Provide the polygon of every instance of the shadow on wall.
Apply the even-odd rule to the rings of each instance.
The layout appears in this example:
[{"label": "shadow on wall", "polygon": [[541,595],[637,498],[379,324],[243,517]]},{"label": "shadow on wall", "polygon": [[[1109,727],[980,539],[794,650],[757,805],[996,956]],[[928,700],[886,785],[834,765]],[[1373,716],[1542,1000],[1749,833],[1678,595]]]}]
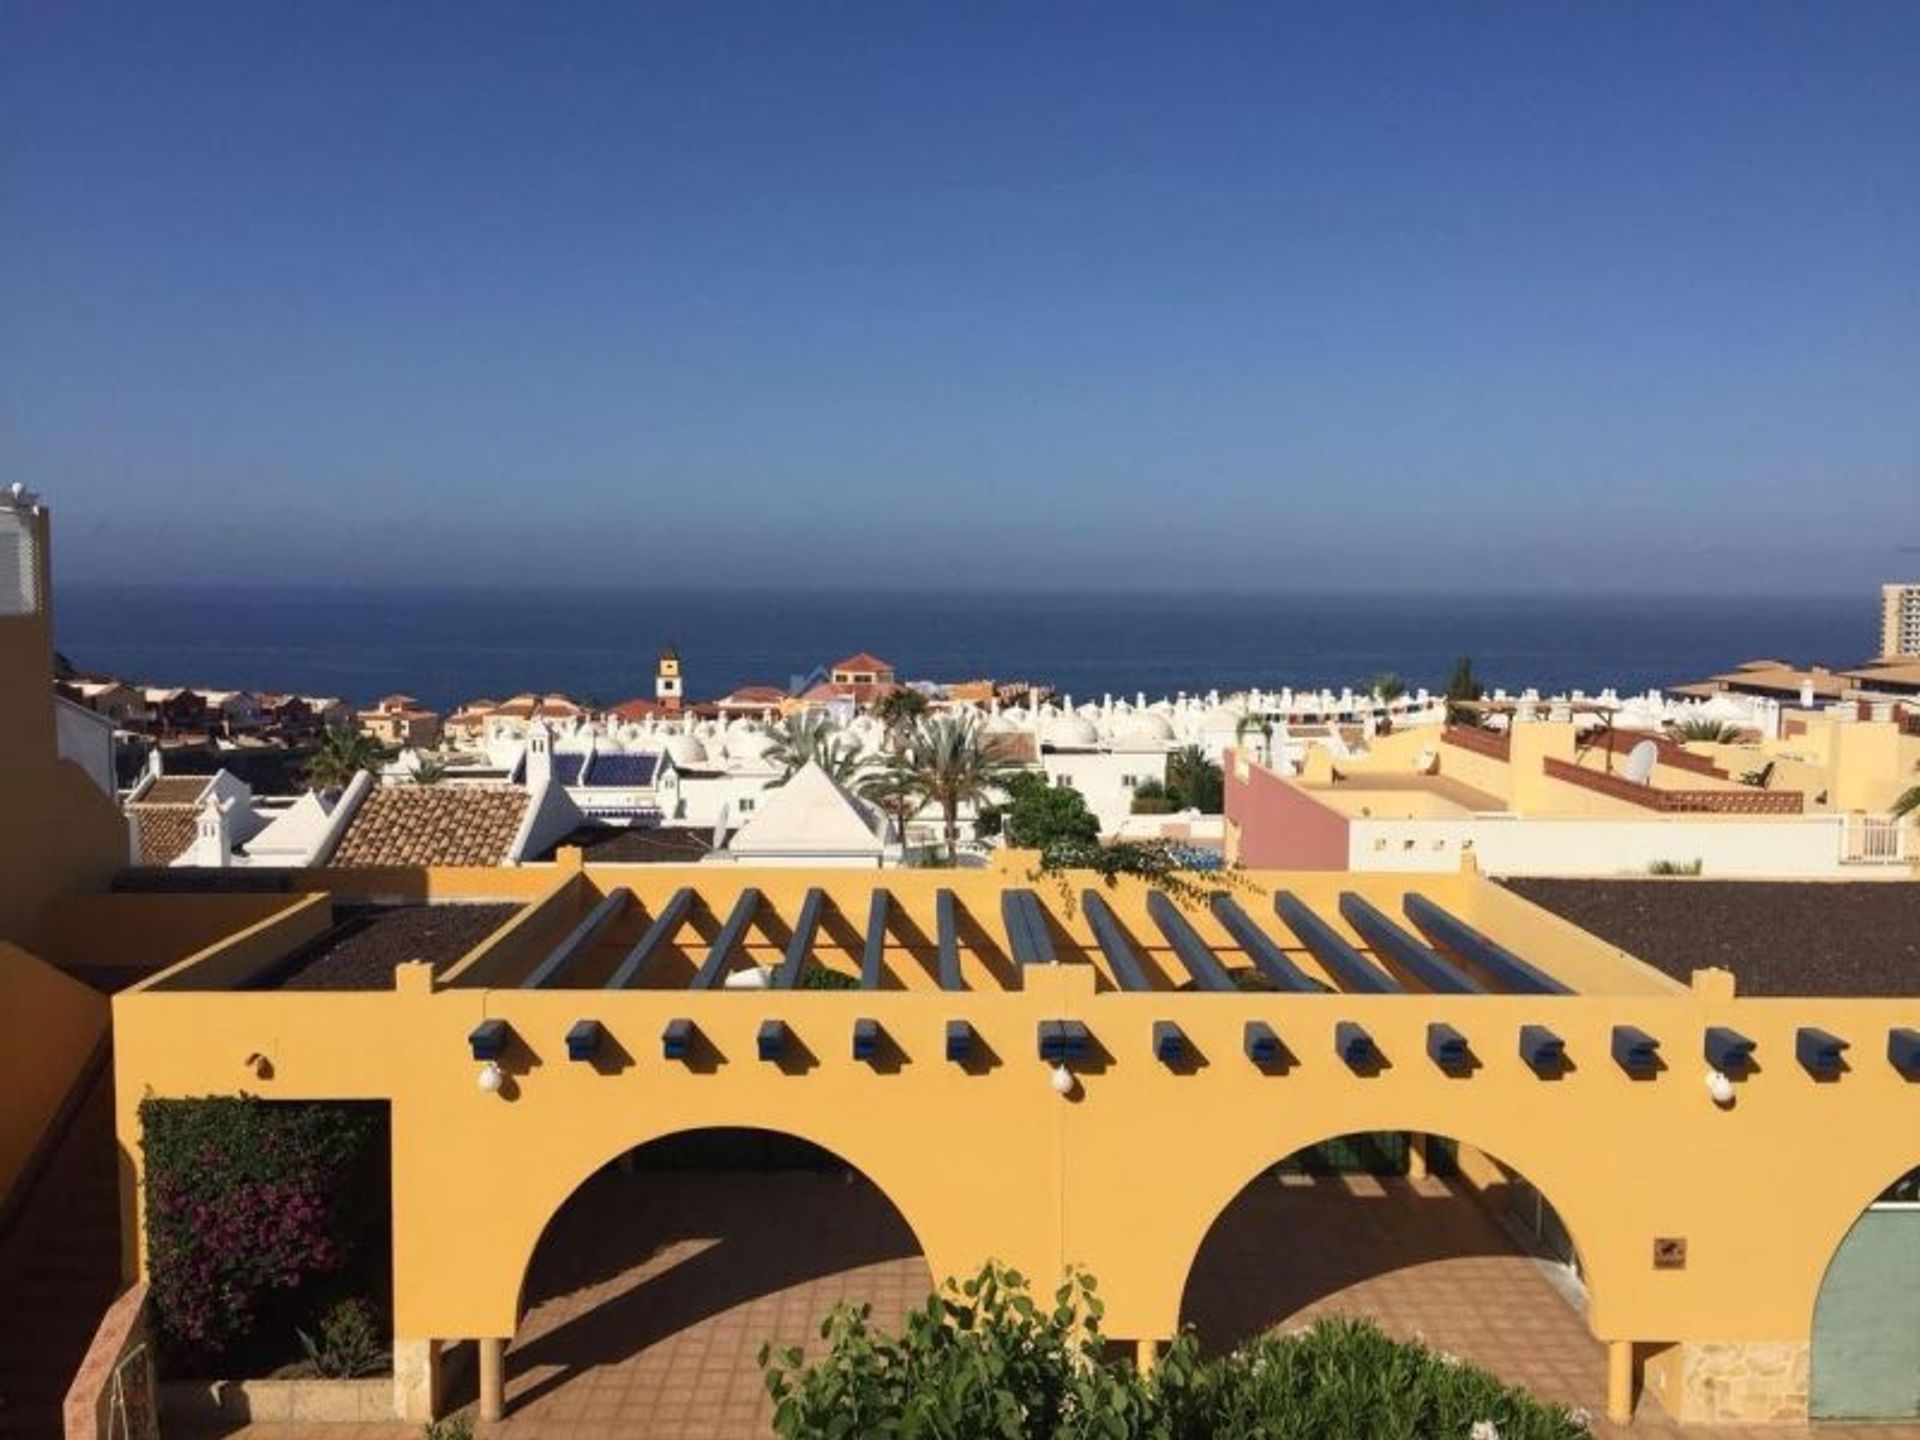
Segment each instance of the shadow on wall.
[{"label": "shadow on wall", "polygon": [[[668,1138],[600,1170],[569,1199],[544,1232],[529,1270],[519,1333],[508,1357],[508,1409],[518,1411],[596,1367],[621,1364],[693,1327],[797,1286],[849,1274],[846,1299],[878,1298],[859,1272],[891,1262],[914,1262],[902,1300],[919,1304],[933,1287],[917,1241],[899,1212],[874,1185],[827,1151],[790,1137],[750,1130],[719,1130]],[[829,1283],[796,1332],[747,1336],[748,1355],[766,1339],[795,1344],[814,1339],[826,1306],[842,1292]],[[900,1319],[879,1305],[875,1320],[892,1326]]]},{"label": "shadow on wall", "polygon": [[1500,1185],[1475,1190],[1460,1180],[1413,1182],[1402,1176],[1268,1171],[1243,1189],[1210,1228],[1190,1273],[1182,1300],[1181,1323],[1195,1328],[1207,1353],[1222,1353],[1260,1333],[1292,1322],[1311,1306],[1370,1314],[1379,1300],[1400,1298],[1374,1286],[1363,1295],[1348,1295],[1358,1286],[1415,1266],[1487,1257],[1515,1258],[1521,1252],[1492,1214],[1507,1204]]}]

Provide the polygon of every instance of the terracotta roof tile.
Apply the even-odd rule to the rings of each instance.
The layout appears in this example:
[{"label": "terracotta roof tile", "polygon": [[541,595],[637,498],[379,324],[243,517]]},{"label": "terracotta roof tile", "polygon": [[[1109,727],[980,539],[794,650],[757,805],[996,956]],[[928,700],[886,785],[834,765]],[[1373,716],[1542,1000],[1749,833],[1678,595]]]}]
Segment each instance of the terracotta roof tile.
[{"label": "terracotta roof tile", "polygon": [[528,804],[529,795],[519,788],[469,785],[402,786],[381,787],[368,795],[353,817],[330,863],[336,866],[491,866],[505,863]]},{"label": "terracotta roof tile", "polygon": [[209,779],[205,776],[158,776],[140,797],[140,804],[165,805],[192,805],[198,802],[208,787]]},{"label": "terracotta roof tile", "polygon": [[196,833],[197,806],[190,804],[139,804],[128,805],[128,813],[136,818],[139,844],[138,864],[149,866],[168,866],[192,845]]}]

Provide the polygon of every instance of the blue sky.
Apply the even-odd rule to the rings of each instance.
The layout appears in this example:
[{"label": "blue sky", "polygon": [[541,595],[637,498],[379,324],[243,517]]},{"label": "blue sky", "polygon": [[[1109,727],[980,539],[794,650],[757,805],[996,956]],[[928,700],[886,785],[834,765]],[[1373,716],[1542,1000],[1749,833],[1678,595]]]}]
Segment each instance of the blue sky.
[{"label": "blue sky", "polygon": [[1159,5],[77,4],[0,2],[0,467],[56,502],[61,577],[395,582],[1303,588],[1863,589],[1919,561],[1920,437],[1920,5],[1876,4]]}]

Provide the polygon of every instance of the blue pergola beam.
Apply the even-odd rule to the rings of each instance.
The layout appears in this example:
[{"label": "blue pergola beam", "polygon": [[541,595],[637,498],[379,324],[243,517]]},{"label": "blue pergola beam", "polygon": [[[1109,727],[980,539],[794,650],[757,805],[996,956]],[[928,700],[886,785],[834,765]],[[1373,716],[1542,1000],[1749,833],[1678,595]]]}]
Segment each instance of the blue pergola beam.
[{"label": "blue pergola beam", "polygon": [[1519,1051],[1525,1063],[1538,1074],[1550,1076],[1559,1073],[1565,1064],[1564,1040],[1548,1027],[1536,1024],[1521,1025],[1519,1036]]},{"label": "blue pergola beam", "polygon": [[1328,924],[1290,892],[1280,891],[1274,897],[1275,911],[1344,990],[1360,993],[1398,993],[1404,988],[1382,969],[1366,959]]},{"label": "blue pergola beam", "polygon": [[1271,1065],[1281,1058],[1282,1047],[1279,1036],[1267,1022],[1256,1020],[1246,1021],[1243,1031],[1243,1048],[1248,1059],[1257,1065]]},{"label": "blue pergola beam", "polygon": [[494,1018],[482,1021],[473,1028],[468,1037],[472,1059],[479,1061],[497,1060],[502,1057],[513,1033],[508,1022],[503,1019]]},{"label": "blue pergola beam", "polygon": [[1021,966],[1054,964],[1057,957],[1038,897],[1029,889],[1010,889],[1002,892],[1001,911],[1015,962]]},{"label": "blue pergola beam", "polygon": [[1426,1044],[1429,1057],[1438,1068],[1447,1073],[1463,1072],[1471,1066],[1473,1059],[1471,1048],[1465,1036],[1454,1027],[1443,1022],[1430,1022],[1427,1027]]},{"label": "blue pergola beam", "polygon": [[1237,989],[1229,973],[1179,909],[1164,892],[1156,890],[1148,894],[1147,910],[1200,990],[1232,993]]},{"label": "blue pergola beam", "polygon": [[936,894],[936,920],[939,987],[945,991],[960,991],[966,989],[961,972],[957,917],[957,900],[952,889],[941,887]]},{"label": "blue pergola beam", "polygon": [[827,902],[826,890],[818,886],[807,889],[782,962],[775,974],[772,988],[791,990],[797,987]]},{"label": "blue pergola beam", "polygon": [[1210,909],[1243,952],[1251,959],[1258,970],[1279,990],[1303,993],[1318,992],[1322,987],[1290,960],[1283,951],[1252,919],[1228,893],[1220,892],[1210,896]]},{"label": "blue pergola beam", "polygon": [[1516,993],[1547,994],[1570,994],[1572,989],[1419,893],[1408,893],[1403,900],[1403,912],[1430,938],[1491,978],[1502,989]]},{"label": "blue pergola beam", "polygon": [[692,1054],[697,1031],[691,1018],[675,1018],[669,1020],[662,1033],[662,1055],[666,1060],[687,1060]]},{"label": "blue pergola beam", "polygon": [[521,982],[521,988],[534,989],[543,988],[586,951],[599,934],[619,916],[633,899],[632,890],[620,886],[606,894],[574,928]]},{"label": "blue pergola beam", "polygon": [[1153,988],[1152,984],[1107,901],[1093,889],[1085,889],[1082,895],[1082,902],[1097,943],[1121,988],[1130,991],[1147,991]]},{"label": "blue pergola beam", "polygon": [[1829,1079],[1838,1076],[1845,1066],[1844,1053],[1850,1042],[1823,1030],[1813,1027],[1801,1027],[1796,1032],[1796,1059],[1814,1078]]},{"label": "blue pergola beam", "polygon": [[590,1061],[595,1058],[605,1037],[605,1032],[601,1022],[594,1019],[582,1019],[575,1022],[566,1033],[565,1040],[569,1061]]},{"label": "blue pergola beam", "polygon": [[871,1018],[856,1019],[853,1031],[851,1053],[856,1062],[871,1062],[879,1055],[883,1031],[878,1021]]},{"label": "blue pergola beam", "polygon": [[757,915],[762,896],[757,888],[750,887],[743,890],[713,943],[705,960],[691,983],[692,989],[709,989],[721,987],[732,951],[748,926]]},{"label": "blue pergola beam", "polygon": [[1646,1076],[1657,1070],[1659,1063],[1659,1041],[1641,1029],[1626,1025],[1616,1025],[1612,1028],[1610,1046],[1612,1057],[1622,1070],[1633,1076]]},{"label": "blue pergola beam", "polygon": [[1091,1049],[1091,1035],[1085,1023],[1077,1020],[1056,1020],[1041,1020],[1037,1027],[1037,1047],[1039,1060],[1049,1063],[1062,1064],[1083,1060]]},{"label": "blue pergola beam", "polygon": [[1367,942],[1378,958],[1397,974],[1432,993],[1465,994],[1483,993],[1484,987],[1405,930],[1356,892],[1346,891],[1339,896],[1339,912]]},{"label": "blue pergola beam", "polygon": [[1177,1023],[1169,1020],[1158,1020],[1153,1022],[1151,1030],[1153,1051],[1156,1059],[1165,1065],[1174,1066],[1188,1059],[1189,1043],[1185,1034]]},{"label": "blue pergola beam", "polygon": [[884,956],[892,897],[890,891],[884,888],[876,888],[871,895],[866,930],[860,982],[862,988],[872,990],[881,988],[884,976]]},{"label": "blue pergola beam", "polygon": [[973,1058],[975,1035],[972,1025],[964,1019],[949,1019],[945,1026],[945,1056],[948,1061],[957,1064],[966,1064]]},{"label": "blue pergola beam", "polygon": [[1358,1022],[1340,1021],[1335,1025],[1335,1050],[1340,1059],[1354,1070],[1361,1071],[1378,1064],[1381,1056],[1370,1034]]},{"label": "blue pergola beam", "polygon": [[682,887],[673,894],[638,942],[629,951],[607,980],[605,989],[619,989],[632,987],[654,954],[684,922],[694,903],[695,893],[691,887]]}]

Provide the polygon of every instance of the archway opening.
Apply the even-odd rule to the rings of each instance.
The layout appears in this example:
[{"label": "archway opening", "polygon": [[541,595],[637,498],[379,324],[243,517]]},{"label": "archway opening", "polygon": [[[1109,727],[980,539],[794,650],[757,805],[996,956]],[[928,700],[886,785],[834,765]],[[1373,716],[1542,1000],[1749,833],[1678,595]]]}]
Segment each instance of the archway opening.
[{"label": "archway opening", "polygon": [[651,1437],[764,1436],[771,1413],[757,1358],[763,1344],[815,1344],[820,1322],[836,1301],[872,1304],[876,1321],[894,1328],[933,1286],[920,1245],[899,1211],[871,1181],[833,1153],[791,1135],[754,1129],[710,1129],[669,1136],[622,1155],[583,1183],[548,1223],[527,1271],[519,1327],[506,1356],[507,1415],[561,1425],[618,1423]]},{"label": "archway opening", "polygon": [[1829,1263],[1815,1304],[1809,1365],[1809,1410],[1813,1419],[1920,1419],[1920,1167],[1890,1184],[1856,1219]]},{"label": "archway opening", "polygon": [[1206,1351],[1217,1354],[1266,1331],[1293,1329],[1334,1314],[1366,1316],[1397,1337],[1413,1339],[1482,1367],[1546,1400],[1602,1414],[1606,1402],[1607,1352],[1587,1327],[1585,1286],[1571,1236],[1546,1198],[1522,1174],[1483,1152],[1440,1136],[1379,1132],[1341,1136],[1307,1148],[1262,1171],[1221,1211],[1199,1248],[1183,1293],[1181,1324],[1194,1327]]}]

